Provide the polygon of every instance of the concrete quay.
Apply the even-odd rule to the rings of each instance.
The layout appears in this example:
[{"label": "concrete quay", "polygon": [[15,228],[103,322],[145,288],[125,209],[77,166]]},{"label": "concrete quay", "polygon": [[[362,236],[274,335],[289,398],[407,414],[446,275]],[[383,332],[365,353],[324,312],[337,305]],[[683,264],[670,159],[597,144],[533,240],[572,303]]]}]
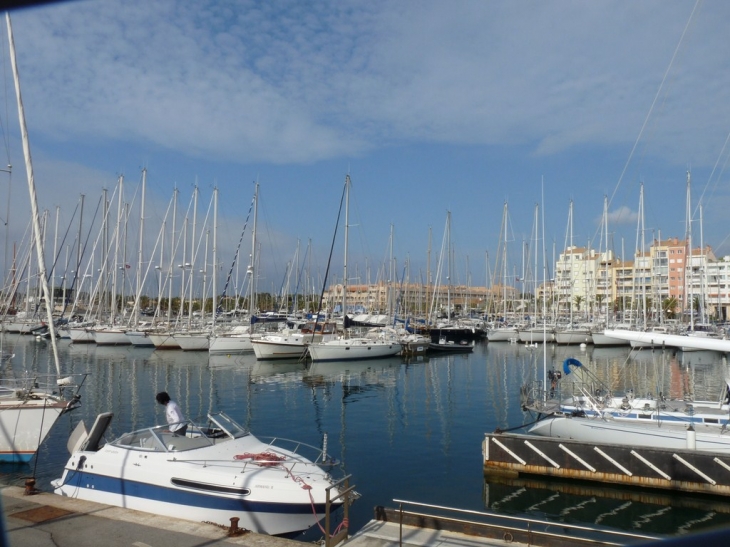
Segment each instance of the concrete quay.
[{"label": "concrete quay", "polygon": [[[215,525],[182,520],[80,500],[66,498],[45,492],[29,495],[21,487],[5,486],[0,490],[3,513],[4,536],[0,536],[0,547],[131,547],[205,547],[219,545],[237,545],[251,547],[303,547],[302,542],[249,532],[235,537],[227,537],[228,530]],[[468,535],[445,530],[437,530],[406,525],[401,528],[398,523],[373,520],[341,545],[349,547],[413,547],[435,546],[444,547],[468,547],[507,546],[510,542]],[[512,541],[512,547],[521,543]]]},{"label": "concrete quay", "polygon": [[3,486],[0,492],[3,512],[3,533],[0,537],[0,547],[122,547],[196,547],[222,545],[238,545],[250,547],[302,547],[302,542],[248,532],[238,536],[227,537],[228,529],[211,524],[193,522],[80,500],[66,498],[50,493],[43,492],[27,496],[23,488],[12,486]]}]

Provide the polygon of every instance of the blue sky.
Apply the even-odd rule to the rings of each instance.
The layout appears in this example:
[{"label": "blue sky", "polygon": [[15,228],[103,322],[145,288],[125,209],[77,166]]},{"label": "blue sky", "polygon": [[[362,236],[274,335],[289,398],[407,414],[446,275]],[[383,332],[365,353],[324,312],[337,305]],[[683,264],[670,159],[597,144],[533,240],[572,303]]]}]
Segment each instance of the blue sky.
[{"label": "blue sky", "polygon": [[[11,13],[41,209],[60,210],[60,233],[66,230],[80,193],[86,194],[89,217],[103,187],[113,190],[118,175],[124,173],[131,212],[140,205],[132,199],[142,166],[148,168],[148,246],[152,246],[174,187],[180,190],[180,209],[187,209],[193,186],[199,185],[202,218],[214,185],[220,189],[219,258],[227,271],[257,180],[260,184],[261,288],[278,287],[300,238],[303,249],[311,238],[317,267],[324,269],[346,173],[351,175],[351,276],[375,282],[380,264],[388,258],[391,227],[399,276],[408,257],[413,281],[425,278],[429,228],[432,232],[432,270],[440,252],[447,211],[452,211],[453,282],[484,285],[487,255],[493,269],[504,201],[510,205],[510,262],[519,269],[519,249],[532,238],[534,206],[545,210],[545,244],[548,257],[565,246],[569,201],[574,200],[574,244],[598,243],[604,195],[610,196],[610,230],[615,251],[633,255],[640,182],[644,182],[646,239],[685,235],[686,171],[691,169],[695,241],[699,241],[699,197],[703,203],[703,240],[721,254],[730,254],[729,200],[726,140],[730,131],[730,50],[727,31],[730,4],[722,0],[614,1],[450,1],[213,2],[92,0],[46,5]],[[3,95],[2,121],[9,163],[14,164],[7,241],[20,241],[27,222],[27,196],[13,93]],[[0,203],[7,203],[8,181],[0,172]],[[341,276],[341,240],[332,274]],[[12,91],[12,78],[4,60],[5,90]],[[5,36],[1,54],[8,59]]]}]

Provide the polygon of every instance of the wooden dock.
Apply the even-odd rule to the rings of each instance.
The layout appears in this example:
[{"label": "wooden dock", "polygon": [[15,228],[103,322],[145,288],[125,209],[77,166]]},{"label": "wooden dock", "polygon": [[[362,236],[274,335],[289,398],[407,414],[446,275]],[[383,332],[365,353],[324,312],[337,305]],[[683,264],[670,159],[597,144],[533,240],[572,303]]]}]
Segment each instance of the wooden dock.
[{"label": "wooden dock", "polygon": [[487,433],[482,444],[484,472],[488,474],[502,474],[508,476],[535,475],[592,481],[603,483],[674,491],[726,496],[730,495],[730,455],[711,453],[686,449],[681,450],[635,447],[627,445],[586,443],[578,441],[511,433]]}]

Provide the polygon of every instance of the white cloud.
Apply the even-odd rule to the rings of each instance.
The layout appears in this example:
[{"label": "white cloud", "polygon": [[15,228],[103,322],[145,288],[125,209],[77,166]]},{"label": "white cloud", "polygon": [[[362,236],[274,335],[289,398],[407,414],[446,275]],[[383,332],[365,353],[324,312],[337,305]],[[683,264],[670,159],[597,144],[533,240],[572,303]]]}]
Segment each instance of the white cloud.
[{"label": "white cloud", "polygon": [[[203,3],[102,1],[65,3],[17,13],[16,32],[24,86],[34,106],[34,128],[58,139],[142,140],[187,153],[236,161],[305,162],[360,153],[389,141],[425,141],[450,143],[535,144],[535,153],[548,155],[588,143],[631,145],[636,137],[691,10],[687,2],[585,3],[462,2],[284,4],[228,1]],[[649,153],[712,163],[716,150],[706,142],[721,144],[730,112],[724,97],[730,73],[718,69],[729,61],[722,22],[730,8],[722,3],[705,3],[682,46],[667,84],[667,98],[658,105],[644,141]]]},{"label": "white cloud", "polygon": [[612,225],[636,225],[638,218],[638,212],[632,210],[626,206],[622,206],[617,209],[608,213],[608,219],[609,227]]}]

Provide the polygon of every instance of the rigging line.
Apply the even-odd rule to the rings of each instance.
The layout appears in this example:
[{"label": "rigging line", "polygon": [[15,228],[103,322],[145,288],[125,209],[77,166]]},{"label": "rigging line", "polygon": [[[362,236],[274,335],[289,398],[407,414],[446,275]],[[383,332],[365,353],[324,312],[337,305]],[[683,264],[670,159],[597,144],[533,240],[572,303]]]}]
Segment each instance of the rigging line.
[{"label": "rigging line", "polygon": [[657,102],[661,94],[664,85],[668,77],[688,29],[701,0],[696,0],[693,8],[677,45],[657,91],[637,137],[622,171],[619,177],[619,179],[609,200],[609,207],[612,202],[622,182],[624,176],[632,159]]},{"label": "rigging line", "polygon": [[[9,101],[8,84],[9,78],[7,73],[8,67],[7,61],[9,58],[9,54],[5,48],[5,42],[0,49],[0,54],[2,54],[3,62],[3,74],[5,106],[5,120],[9,120]],[[0,127],[2,131],[4,147],[5,147],[7,162],[8,166],[10,166],[10,154],[9,135],[8,128],[2,123],[2,119],[0,119]]]},{"label": "rigging line", "polygon": [[[349,176],[348,174],[341,198],[334,234],[333,235],[329,256],[323,282],[322,289],[320,296],[317,314],[315,321],[314,327],[312,330],[312,340],[314,337],[314,333],[316,333],[316,328],[321,314],[324,295],[329,272],[331,265],[331,261],[333,253],[343,205],[349,182]],[[343,328],[347,328],[347,315],[346,310],[343,310]],[[345,281],[345,287],[346,285],[346,279]]]},{"label": "rigging line", "polygon": [[[719,154],[711,173],[710,174],[703,190],[697,201],[695,212],[697,212],[699,205],[702,201],[709,185],[712,180],[717,169],[721,159],[725,153],[728,143],[730,140],[730,131],[728,134]],[[713,194],[719,179],[719,175],[717,181],[716,179],[715,184],[713,187]],[[723,165],[723,172],[724,170],[724,164]]]},{"label": "rigging line", "polygon": [[[240,248],[245,234],[247,225],[254,205],[255,199],[255,195],[252,199],[250,207],[236,248],[231,266],[229,270],[225,285],[222,291],[221,296],[218,302],[219,307],[226,295],[227,289],[231,280],[233,271],[235,267],[240,252]],[[217,306],[213,313],[217,313],[218,306]]]},{"label": "rigging line", "polygon": [[77,203],[76,207],[68,224],[67,229],[62,239],[58,252],[55,257],[47,276],[49,280],[55,275],[55,269],[57,265],[59,259],[64,245],[69,233],[72,224],[78,210],[79,204]]},{"label": "rigging line", "polygon": [[[71,284],[68,290],[70,294],[73,292],[77,280],[78,280],[82,257],[84,256],[91,236],[91,228],[94,224],[100,208],[103,197],[103,195],[101,195],[98,200],[96,209],[88,232],[87,233],[83,248],[78,259]],[[61,313],[61,317],[63,317],[68,306],[68,300],[64,294],[64,306]],[[77,301],[75,296],[74,301],[74,309]]]}]

